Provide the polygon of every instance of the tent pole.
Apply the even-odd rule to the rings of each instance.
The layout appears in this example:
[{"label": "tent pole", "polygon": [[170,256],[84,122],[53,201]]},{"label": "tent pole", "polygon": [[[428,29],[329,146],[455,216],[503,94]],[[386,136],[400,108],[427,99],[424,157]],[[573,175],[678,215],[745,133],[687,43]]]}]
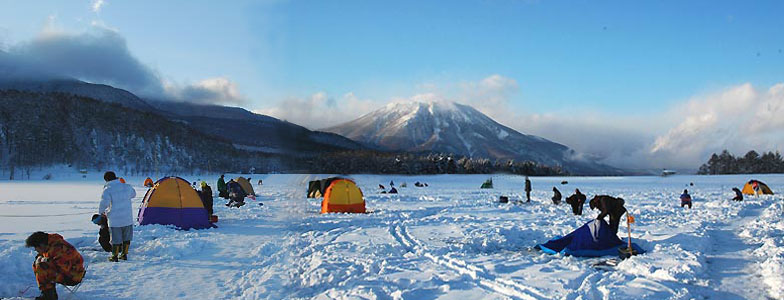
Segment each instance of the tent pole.
[{"label": "tent pole", "polygon": [[631,232],[631,223],[629,218],[627,215],[627,220],[628,238],[628,249],[631,254],[632,251]]}]

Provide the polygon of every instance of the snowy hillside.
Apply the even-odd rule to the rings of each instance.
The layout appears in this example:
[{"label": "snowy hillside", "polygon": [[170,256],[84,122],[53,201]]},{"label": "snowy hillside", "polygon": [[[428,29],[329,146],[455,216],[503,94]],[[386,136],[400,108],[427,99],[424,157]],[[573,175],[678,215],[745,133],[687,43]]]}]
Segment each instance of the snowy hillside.
[{"label": "snowy hillside", "polygon": [[391,103],[382,108],[347,123],[324,129],[364,143],[387,150],[420,151],[430,151],[496,159],[529,160],[552,166],[559,165],[576,174],[612,174],[617,171],[612,168],[585,160],[576,159],[577,153],[565,146],[536,136],[523,134],[498,123],[472,107],[452,102],[435,101],[425,102],[405,102]]},{"label": "snowy hillside", "polygon": [[[731,202],[731,187],[739,186],[752,177],[766,182],[775,192],[784,191],[784,175],[632,177],[533,177],[533,202],[521,205],[496,203],[500,194],[522,199],[522,176],[494,176],[495,189],[478,189],[486,175],[399,176],[354,176],[365,195],[370,214],[319,214],[319,201],[305,198],[305,182],[320,176],[298,175],[251,175],[254,181],[262,178],[265,185],[255,188],[264,207],[253,202],[239,209],[228,209],[216,201],[216,213],[220,218],[217,229],[180,231],[158,225],[136,226],[129,262],[108,263],[95,238],[98,228],[88,220],[96,208],[102,184],[98,174],[90,174],[87,179],[61,179],[56,173],[53,181],[0,181],[0,265],[0,298],[36,296],[34,284],[31,268],[34,250],[22,247],[25,236],[36,230],[59,232],[80,250],[89,264],[87,277],[78,294],[79,299],[709,299],[782,299],[784,282],[784,223],[781,219],[784,198],[780,195],[751,197],[742,202]],[[632,228],[634,240],[648,252],[619,263],[613,270],[598,269],[592,265],[609,258],[579,258],[544,254],[530,247],[559,235],[565,235],[598,215],[586,205],[584,216],[573,216],[568,205],[554,206],[549,199],[554,185],[566,195],[578,187],[589,196],[607,194],[623,197],[637,221]],[[691,191],[695,207],[690,211],[679,207],[677,197],[684,187]],[[377,185],[390,182],[409,184],[396,195],[378,193]],[[142,178],[126,178],[137,189],[136,207],[146,189],[141,186]],[[428,182],[428,188],[413,188],[414,181]],[[198,176],[185,176],[190,181],[207,178]]]},{"label": "snowy hillside", "polygon": [[179,102],[146,100],[152,105],[163,115],[170,119],[180,121],[201,132],[230,141],[241,149],[252,150],[274,153],[283,153],[295,156],[303,154],[332,151],[365,149],[359,143],[333,133],[317,131],[313,131],[299,125],[284,121],[265,115],[257,114],[239,107]]},{"label": "snowy hillside", "polygon": [[43,93],[62,93],[75,95],[117,104],[130,108],[142,111],[154,111],[153,107],[132,93],[125,90],[102,84],[93,84],[73,79],[51,80],[43,80],[39,81],[33,80],[9,80],[0,78],[0,90],[9,89],[24,91]]}]

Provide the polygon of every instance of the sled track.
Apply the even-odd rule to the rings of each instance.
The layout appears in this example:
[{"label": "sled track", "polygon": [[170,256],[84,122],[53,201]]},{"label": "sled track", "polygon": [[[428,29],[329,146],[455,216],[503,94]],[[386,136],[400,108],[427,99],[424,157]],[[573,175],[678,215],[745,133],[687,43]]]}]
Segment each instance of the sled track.
[{"label": "sled track", "polygon": [[424,257],[459,274],[468,276],[476,281],[478,285],[492,292],[499,293],[515,299],[535,300],[550,299],[547,295],[533,288],[518,283],[510,279],[499,277],[489,273],[480,267],[472,265],[462,260],[446,256],[436,256],[429,252],[425,246],[424,246],[409,233],[405,225],[396,224],[390,227],[390,232],[395,239],[405,248],[410,252]]}]

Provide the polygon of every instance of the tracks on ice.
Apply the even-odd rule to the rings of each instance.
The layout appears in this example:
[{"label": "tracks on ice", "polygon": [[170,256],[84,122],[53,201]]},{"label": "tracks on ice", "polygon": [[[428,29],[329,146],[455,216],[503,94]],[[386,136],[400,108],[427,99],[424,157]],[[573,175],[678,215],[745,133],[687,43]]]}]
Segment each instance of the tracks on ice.
[{"label": "tracks on ice", "polygon": [[538,290],[516,282],[510,279],[496,276],[479,267],[457,258],[433,254],[429,249],[409,233],[405,221],[393,223],[390,227],[390,233],[396,241],[402,245],[408,251],[414,254],[427,258],[435,263],[461,275],[466,275],[476,281],[477,285],[491,292],[502,294],[514,299],[537,300],[550,298],[542,292]]},{"label": "tracks on ice", "polygon": [[749,244],[739,235],[742,225],[747,224],[758,217],[764,209],[764,206],[756,207],[746,206],[739,214],[740,219],[731,219],[712,227],[707,231],[712,241],[711,249],[706,255],[706,261],[710,278],[710,286],[716,290],[726,292],[733,296],[737,295],[737,299],[768,299],[767,294],[768,287],[762,282],[763,278],[757,273],[753,271],[757,266],[752,252],[760,245]]}]

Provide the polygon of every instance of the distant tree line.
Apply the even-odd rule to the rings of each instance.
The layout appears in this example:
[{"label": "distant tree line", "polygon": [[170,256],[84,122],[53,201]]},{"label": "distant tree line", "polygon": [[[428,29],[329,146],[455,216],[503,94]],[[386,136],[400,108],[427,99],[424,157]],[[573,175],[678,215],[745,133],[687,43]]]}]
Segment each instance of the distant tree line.
[{"label": "distant tree line", "polygon": [[55,165],[69,165],[77,169],[100,171],[111,169],[123,174],[147,176],[189,173],[249,173],[288,172],[345,174],[353,173],[440,174],[469,174],[501,172],[532,175],[561,175],[566,173],[559,167],[549,167],[532,162],[498,161],[434,153],[391,153],[372,150],[359,150],[332,152],[272,154],[238,149],[224,138],[200,132],[183,122],[174,121],[155,113],[139,111],[116,104],[70,94],[28,92],[12,90],[0,90],[0,177],[12,179],[29,178],[31,171]]},{"label": "distant tree line", "polygon": [[473,174],[506,173],[526,175],[567,175],[563,168],[547,166],[531,161],[497,160],[495,161],[484,158],[472,158],[440,153],[404,153],[382,152],[362,150],[354,150],[329,153],[308,159],[308,165],[315,166],[320,169],[319,173],[333,173],[337,174],[346,173],[399,174]]},{"label": "distant tree line", "polygon": [[743,157],[735,157],[725,149],[719,154],[714,153],[706,163],[699,168],[698,174],[737,174],[760,173],[784,173],[784,160],[779,152],[768,152],[760,155],[754,150],[747,152]]}]

